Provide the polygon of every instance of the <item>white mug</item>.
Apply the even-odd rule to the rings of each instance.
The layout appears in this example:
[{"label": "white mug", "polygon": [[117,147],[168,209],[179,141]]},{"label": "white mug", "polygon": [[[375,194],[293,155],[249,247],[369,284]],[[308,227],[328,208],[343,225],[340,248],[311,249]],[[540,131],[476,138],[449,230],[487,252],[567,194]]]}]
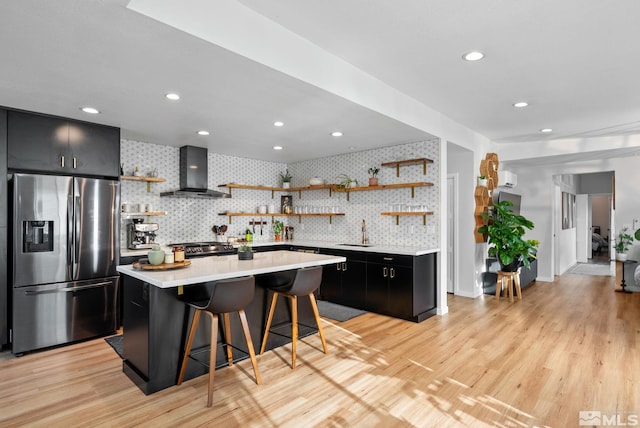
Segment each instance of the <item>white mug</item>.
[{"label": "white mug", "polygon": [[267,207],[266,205],[262,205],[258,207],[258,213],[262,214],[266,214],[267,212]]}]

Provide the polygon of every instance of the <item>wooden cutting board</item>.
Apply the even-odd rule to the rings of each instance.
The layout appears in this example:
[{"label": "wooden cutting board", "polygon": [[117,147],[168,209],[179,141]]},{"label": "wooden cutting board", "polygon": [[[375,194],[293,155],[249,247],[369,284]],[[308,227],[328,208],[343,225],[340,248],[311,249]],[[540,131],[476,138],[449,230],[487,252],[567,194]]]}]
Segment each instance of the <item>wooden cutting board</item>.
[{"label": "wooden cutting board", "polygon": [[132,264],[133,268],[147,270],[167,270],[187,267],[191,264],[191,260],[186,260],[168,264],[164,263],[157,265],[149,264],[148,259],[142,259]]}]

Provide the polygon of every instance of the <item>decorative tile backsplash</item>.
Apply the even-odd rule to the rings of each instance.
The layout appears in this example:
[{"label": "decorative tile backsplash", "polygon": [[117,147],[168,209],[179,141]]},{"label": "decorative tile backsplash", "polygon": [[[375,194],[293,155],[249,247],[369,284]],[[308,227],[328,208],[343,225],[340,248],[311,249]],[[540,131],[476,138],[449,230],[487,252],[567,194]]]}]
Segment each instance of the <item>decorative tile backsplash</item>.
[{"label": "decorative tile backsplash", "polygon": [[[276,192],[272,200],[270,191],[234,189],[230,199],[196,199],[160,197],[160,192],[179,189],[179,148],[129,140],[121,140],[121,159],[125,175],[131,175],[136,166],[146,175],[155,169],[165,182],[151,183],[151,191],[147,193],[147,183],[123,180],[121,184],[121,202],[132,204],[151,204],[154,211],[166,211],[168,215],[147,218],[159,225],[156,242],[163,243],[209,241],[217,239],[211,229],[213,225],[228,224],[227,236],[244,233],[252,217],[233,217],[230,225],[228,216],[217,215],[221,212],[256,212],[257,206],[273,204],[279,210],[282,195],[290,195],[294,208],[306,207],[309,212],[333,209],[346,215],[333,217],[332,223],[328,217],[296,217],[279,218],[287,225],[294,226],[295,240],[313,240],[335,242],[360,242],[362,220],[366,220],[368,237],[371,244],[413,246],[439,248],[440,213],[439,200],[439,176],[440,142],[436,139],[290,164],[256,160],[222,155],[208,151],[209,188],[230,191],[226,188],[219,189],[218,185],[232,182],[241,184],[275,186],[280,186],[279,173],[288,168],[292,176],[292,186],[307,186],[311,177],[323,178],[328,183],[337,183],[339,175],[345,174],[358,181],[360,186],[368,184],[368,169],[373,166],[380,166],[379,184],[387,184],[425,181],[434,183],[433,187],[416,187],[413,200],[410,188],[352,192],[348,202],[344,193],[333,193],[331,197],[327,189],[302,192],[301,197],[295,192]],[[402,216],[396,226],[396,217],[382,216],[381,212],[391,211],[394,204],[425,205],[435,214],[427,217],[426,227],[421,216]],[[395,168],[380,168],[381,163],[423,157],[433,159],[424,176],[422,165],[402,166],[398,178]],[[256,226],[255,240],[273,240],[271,218],[263,214],[262,218],[269,223],[260,234],[260,227]],[[123,216],[121,245],[126,248],[126,224],[131,220]],[[254,220],[259,221],[260,215],[256,214]]]}]

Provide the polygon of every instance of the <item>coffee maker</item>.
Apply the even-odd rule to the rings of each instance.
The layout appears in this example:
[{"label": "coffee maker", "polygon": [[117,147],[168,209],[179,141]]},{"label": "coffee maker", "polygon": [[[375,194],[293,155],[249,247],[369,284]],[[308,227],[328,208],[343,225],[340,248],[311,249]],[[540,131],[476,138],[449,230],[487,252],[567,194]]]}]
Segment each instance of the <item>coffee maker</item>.
[{"label": "coffee maker", "polygon": [[127,243],[129,249],[149,249],[155,244],[156,232],[158,229],[158,223],[142,223],[141,220],[128,224],[127,231]]}]

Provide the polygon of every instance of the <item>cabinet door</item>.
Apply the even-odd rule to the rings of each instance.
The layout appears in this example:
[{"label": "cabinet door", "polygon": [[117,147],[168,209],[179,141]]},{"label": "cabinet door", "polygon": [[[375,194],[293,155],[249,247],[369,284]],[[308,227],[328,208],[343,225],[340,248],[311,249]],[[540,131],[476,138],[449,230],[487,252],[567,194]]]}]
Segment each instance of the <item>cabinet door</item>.
[{"label": "cabinet door", "polygon": [[323,266],[323,274],[319,292],[321,300],[327,300],[335,303],[339,303],[341,296],[341,277],[342,271],[341,271],[343,263],[329,265]]},{"label": "cabinet door", "polygon": [[366,299],[366,305],[365,309],[375,312],[384,314],[388,313],[388,297],[389,267],[386,265],[372,263],[367,264]]},{"label": "cabinet door", "polygon": [[350,260],[348,260],[342,270],[342,289],[341,304],[360,309],[364,309],[366,304],[366,300],[367,284],[366,280],[367,270],[367,266],[365,262]]},{"label": "cabinet door", "polygon": [[8,111],[8,165],[10,169],[34,171],[61,172],[69,172],[71,165],[68,161],[68,122],[58,118],[13,111]]},{"label": "cabinet door", "polygon": [[70,157],[69,161],[71,169],[74,173],[111,177],[117,177],[119,173],[120,151],[120,130],[117,128],[90,123],[71,121],[69,124],[69,139]]},{"label": "cabinet door", "polygon": [[413,306],[413,269],[405,266],[389,265],[389,313],[394,316],[406,319],[413,317],[414,313]]}]

